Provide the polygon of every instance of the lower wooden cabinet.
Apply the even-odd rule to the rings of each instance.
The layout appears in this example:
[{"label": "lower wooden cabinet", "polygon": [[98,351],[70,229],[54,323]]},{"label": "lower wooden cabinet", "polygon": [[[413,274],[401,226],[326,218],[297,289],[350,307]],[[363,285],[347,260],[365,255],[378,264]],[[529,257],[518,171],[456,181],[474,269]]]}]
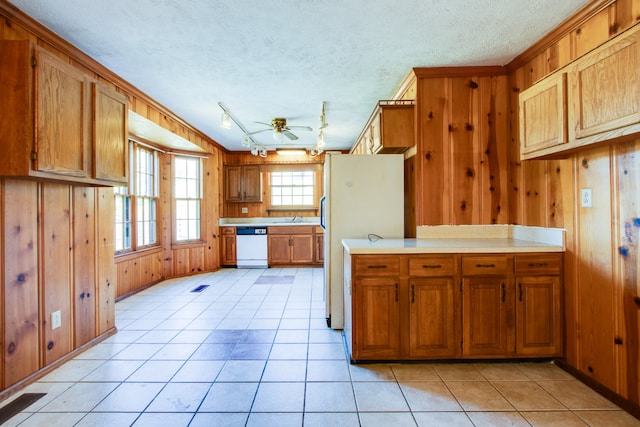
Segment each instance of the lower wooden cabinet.
[{"label": "lower wooden cabinet", "polygon": [[312,226],[276,226],[272,227],[268,227],[267,235],[268,241],[268,265],[310,264],[314,264],[314,235]]},{"label": "lower wooden cabinet", "polygon": [[562,355],[561,282],[562,254],[441,255],[345,255],[345,334],[351,361],[387,360],[525,358],[556,357]]},{"label": "lower wooden cabinet", "polygon": [[221,246],[220,251],[221,255],[220,264],[224,266],[233,266],[237,264],[236,249],[236,227],[220,227],[221,242]]}]

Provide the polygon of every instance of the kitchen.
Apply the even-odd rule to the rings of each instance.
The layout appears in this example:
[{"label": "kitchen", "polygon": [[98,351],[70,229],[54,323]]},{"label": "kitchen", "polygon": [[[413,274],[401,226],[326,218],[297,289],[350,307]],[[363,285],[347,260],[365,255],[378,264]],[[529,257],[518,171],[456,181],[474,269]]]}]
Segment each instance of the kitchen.
[{"label": "kitchen", "polygon": [[[447,125],[422,126],[418,144],[409,149],[405,159],[405,188],[412,196],[405,202],[415,214],[405,218],[405,225],[455,224],[517,224],[567,229],[567,249],[564,262],[564,359],[572,372],[638,405],[637,314],[633,295],[637,295],[637,140],[633,136],[571,152],[562,159],[520,161],[518,142],[518,94],[548,74],[592,50],[603,42],[635,24],[637,2],[597,2],[504,67],[473,71],[462,77],[454,70],[417,70],[391,98],[417,99],[416,113],[425,120],[437,110],[425,109],[420,101],[430,96],[435,100],[454,94],[460,97],[462,105],[480,105],[476,116],[458,109],[452,138],[466,148],[443,154],[442,148],[431,141],[451,141]],[[270,155],[265,160],[245,153],[226,153],[216,148],[203,165],[205,185],[212,189],[203,201],[211,215],[203,225],[206,244],[169,245],[118,259],[111,273],[121,296],[165,279],[219,268],[219,218],[272,217],[259,202],[248,202],[246,205],[220,202],[225,164],[277,164],[281,161]],[[36,213],[40,190],[54,198],[58,188],[44,183],[42,187],[31,181],[3,180],[5,208],[16,203],[25,208],[18,214],[4,216],[4,249],[10,241],[38,241]],[[137,113],[172,130],[197,146],[210,143],[200,134],[124,81],[119,85],[130,95],[130,104]],[[35,278],[39,269],[37,254],[22,255],[15,272],[16,258],[5,249],[5,277],[17,277],[25,271]],[[17,22],[13,11],[2,10],[14,24],[4,28],[3,38],[34,38]],[[25,363],[11,380],[5,370],[4,388],[40,369],[39,361]],[[33,361],[40,345],[37,333],[30,338],[32,347],[21,356]],[[592,208],[580,205],[581,189],[592,189]],[[28,296],[31,320],[39,312],[37,295]],[[283,218],[318,216],[315,212],[278,212]],[[93,204],[110,203],[99,189],[91,190]],[[8,225],[17,220],[23,230],[18,239]],[[59,221],[68,231],[74,229],[69,219],[61,215]],[[493,126],[483,127],[485,114],[494,116]],[[496,142],[485,159],[486,141]],[[7,292],[3,296],[7,308],[13,300]],[[294,163],[312,163],[323,161],[305,158]],[[428,191],[429,187],[444,188],[437,194]],[[92,230],[83,233],[98,241]],[[41,38],[53,37],[38,29]],[[101,212],[96,221],[110,217]],[[161,165],[169,173],[170,167],[166,162]],[[109,74],[98,67],[96,74]]]}]

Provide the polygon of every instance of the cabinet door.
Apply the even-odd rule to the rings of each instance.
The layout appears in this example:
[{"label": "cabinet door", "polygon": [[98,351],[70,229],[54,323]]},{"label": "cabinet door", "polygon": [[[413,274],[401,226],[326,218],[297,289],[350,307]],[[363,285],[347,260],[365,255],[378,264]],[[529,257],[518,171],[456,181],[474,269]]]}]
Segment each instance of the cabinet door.
[{"label": "cabinet door", "polygon": [[640,122],[640,47],[638,42],[640,31],[636,28],[630,34],[618,37],[577,61],[574,67],[568,96],[571,101],[569,139],[579,139],[631,125]]},{"label": "cabinet door", "polygon": [[126,184],[128,175],[128,130],[127,126],[128,102],[126,97],[112,89],[99,84],[93,83],[93,166],[94,178],[111,182]]},{"label": "cabinet door", "polygon": [[225,198],[227,202],[235,202],[242,201],[242,166],[225,166]]},{"label": "cabinet door", "polygon": [[527,155],[545,148],[557,146],[568,143],[567,130],[567,75],[563,72],[559,72],[542,80],[523,92],[519,96],[519,115],[520,151],[522,158],[527,158]]},{"label": "cabinet door", "polygon": [[540,276],[538,277],[520,277],[516,279],[517,284],[516,293],[516,351],[518,356],[536,356],[543,357],[560,356],[562,352],[562,330],[561,307],[560,280],[558,276]]},{"label": "cabinet door", "polygon": [[510,283],[507,278],[499,277],[475,277],[463,279],[463,356],[506,356],[513,353],[513,326],[508,324],[508,319],[513,317],[513,294]]},{"label": "cabinet door", "polygon": [[89,118],[87,80],[80,71],[44,50],[36,49],[36,81],[35,86],[36,112],[35,116],[36,128],[34,170],[78,177],[88,177],[88,130]]},{"label": "cabinet door", "polygon": [[268,261],[269,265],[274,264],[289,264],[291,261],[290,235],[268,235]]},{"label": "cabinet door", "polygon": [[359,279],[354,284],[352,293],[354,314],[353,332],[354,338],[353,359],[384,359],[395,358],[400,355],[400,338],[399,279],[391,277],[368,277]]},{"label": "cabinet door", "polygon": [[236,235],[222,235],[221,238],[222,243],[221,254],[221,265],[234,265],[237,263],[236,254]]},{"label": "cabinet door", "polygon": [[316,232],[315,241],[316,244],[315,249],[315,262],[318,263],[324,263],[324,237],[323,233],[320,233]]},{"label": "cabinet door", "polygon": [[456,319],[460,316],[456,313],[455,300],[455,286],[452,278],[429,278],[425,279],[412,279],[410,285],[410,357],[455,357],[459,346],[459,336],[456,332]]},{"label": "cabinet door", "polygon": [[309,234],[307,235],[292,235],[290,240],[291,250],[291,263],[313,263],[314,247],[313,234]]},{"label": "cabinet door", "polygon": [[243,166],[242,181],[242,200],[248,202],[259,202],[262,200],[261,187],[261,179],[260,168],[257,166]]}]

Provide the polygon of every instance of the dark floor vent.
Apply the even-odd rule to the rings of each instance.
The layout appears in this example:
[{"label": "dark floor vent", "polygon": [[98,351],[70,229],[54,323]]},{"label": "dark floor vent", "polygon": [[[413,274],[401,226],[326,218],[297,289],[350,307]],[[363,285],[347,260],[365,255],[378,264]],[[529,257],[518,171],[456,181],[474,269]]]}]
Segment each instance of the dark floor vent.
[{"label": "dark floor vent", "polygon": [[17,398],[0,409],[0,425],[22,411],[41,398],[47,394],[45,393],[24,393]]},{"label": "dark floor vent", "polygon": [[205,289],[209,287],[209,285],[199,285],[190,292],[201,292]]}]

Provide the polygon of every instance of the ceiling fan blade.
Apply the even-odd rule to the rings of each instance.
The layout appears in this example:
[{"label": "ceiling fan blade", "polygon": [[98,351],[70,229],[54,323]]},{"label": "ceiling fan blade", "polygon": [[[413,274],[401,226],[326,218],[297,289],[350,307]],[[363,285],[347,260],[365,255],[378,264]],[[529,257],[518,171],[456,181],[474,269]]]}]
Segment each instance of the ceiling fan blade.
[{"label": "ceiling fan blade", "polygon": [[296,140],[299,138],[294,134],[289,131],[290,130],[283,129],[282,132],[285,136],[291,140]]},{"label": "ceiling fan blade", "polygon": [[267,126],[269,126],[271,128],[273,127],[271,123],[268,123],[256,121],[253,123],[261,124]]},{"label": "ceiling fan blade", "polygon": [[245,133],[245,136],[248,136],[272,130],[271,128],[267,129],[264,129],[256,131]]},{"label": "ceiling fan blade", "polygon": [[290,129],[296,129],[308,131],[312,131],[313,129],[311,127],[307,126],[286,126]]}]

